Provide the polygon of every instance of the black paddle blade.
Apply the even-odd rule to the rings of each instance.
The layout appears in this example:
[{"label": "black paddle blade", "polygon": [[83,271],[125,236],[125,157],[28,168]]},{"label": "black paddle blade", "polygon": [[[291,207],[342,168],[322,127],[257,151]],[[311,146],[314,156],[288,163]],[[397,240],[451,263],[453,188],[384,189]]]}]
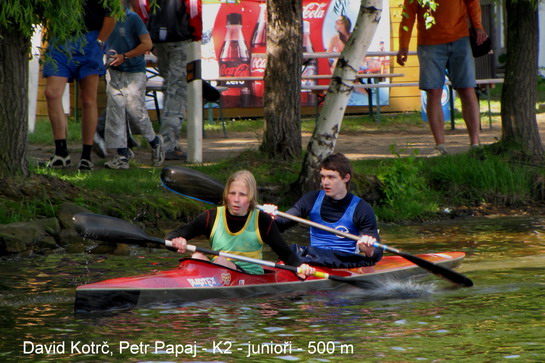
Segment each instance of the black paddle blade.
[{"label": "black paddle blade", "polygon": [[211,204],[220,204],[222,200],[224,185],[216,180],[211,178],[205,174],[189,168],[173,166],[163,168],[161,175],[161,181],[166,188],[184,196]]},{"label": "black paddle blade", "polygon": [[454,271],[435,264],[431,262],[414,255],[406,253],[399,251],[395,253],[411,262],[428,271],[446,279],[450,281],[465,287],[470,287],[474,285],[472,280],[465,276]]},{"label": "black paddle blade", "polygon": [[146,235],[140,228],[126,221],[113,217],[95,214],[82,213],[74,215],[73,219],[75,224],[75,229],[82,237],[106,242],[115,243],[143,244],[150,243],[159,243],[164,245],[164,240]]}]

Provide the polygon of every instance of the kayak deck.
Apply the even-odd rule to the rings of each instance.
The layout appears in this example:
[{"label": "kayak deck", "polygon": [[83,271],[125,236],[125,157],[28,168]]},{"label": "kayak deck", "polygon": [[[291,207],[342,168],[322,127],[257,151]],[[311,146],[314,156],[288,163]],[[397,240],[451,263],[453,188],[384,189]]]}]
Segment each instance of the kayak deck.
[{"label": "kayak deck", "polygon": [[[292,272],[274,268],[265,268],[265,273],[261,275],[252,275],[217,265],[208,261],[189,259],[182,259],[178,268],[150,274],[112,279],[80,286],[76,289],[75,312],[80,313],[125,310],[140,306],[165,305],[180,304],[208,299],[238,298],[297,291],[326,290],[338,288],[348,284],[323,278],[309,277],[305,280],[301,280]],[[349,269],[341,269],[317,268],[317,270],[348,278],[359,287],[376,287],[388,280],[405,280],[428,273],[411,262],[399,256],[384,256],[376,265]],[[453,268],[460,265],[465,255],[463,252],[446,252],[440,253],[417,255],[422,258],[447,268]]]}]

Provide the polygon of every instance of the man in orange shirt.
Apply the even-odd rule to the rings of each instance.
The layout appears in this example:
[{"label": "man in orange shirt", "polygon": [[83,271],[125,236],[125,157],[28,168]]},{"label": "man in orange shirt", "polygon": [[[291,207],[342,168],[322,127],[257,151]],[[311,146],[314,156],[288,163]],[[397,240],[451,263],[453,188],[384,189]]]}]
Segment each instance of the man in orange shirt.
[{"label": "man in orange shirt", "polygon": [[470,25],[475,29],[477,44],[482,44],[488,37],[481,24],[481,10],[479,0],[435,0],[438,6],[431,14],[435,19],[435,23],[427,30],[424,15],[430,8],[421,6],[418,0],[404,0],[404,15],[399,27],[399,48],[397,56],[397,63],[402,66],[406,63],[412,30],[417,18],[418,44],[417,50],[420,66],[419,88],[426,92],[427,98],[426,110],[430,126],[436,145],[433,155],[439,155],[448,154],[445,147],[444,122],[443,113],[441,105],[441,97],[446,73],[461,99],[463,116],[468,130],[471,148],[479,145],[479,124],[480,112],[474,89],[476,85],[475,78],[475,67],[469,40],[469,29]]}]

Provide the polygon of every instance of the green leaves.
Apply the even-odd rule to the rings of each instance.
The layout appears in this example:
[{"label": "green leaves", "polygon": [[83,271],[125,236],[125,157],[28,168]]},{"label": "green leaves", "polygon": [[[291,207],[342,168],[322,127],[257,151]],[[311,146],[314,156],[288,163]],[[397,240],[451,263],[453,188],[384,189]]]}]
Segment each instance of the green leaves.
[{"label": "green leaves", "polygon": [[[1,0],[0,13],[0,29],[4,29],[8,31],[15,31],[22,34],[25,38],[30,39],[34,31],[35,24],[43,24],[47,31],[43,34],[46,41],[52,34],[61,42],[78,36],[84,31],[83,12],[83,5],[86,0]],[[112,16],[116,18],[121,18],[124,13],[122,5],[119,0],[100,0],[103,6],[112,10]],[[3,30],[0,35],[3,36]]]}]

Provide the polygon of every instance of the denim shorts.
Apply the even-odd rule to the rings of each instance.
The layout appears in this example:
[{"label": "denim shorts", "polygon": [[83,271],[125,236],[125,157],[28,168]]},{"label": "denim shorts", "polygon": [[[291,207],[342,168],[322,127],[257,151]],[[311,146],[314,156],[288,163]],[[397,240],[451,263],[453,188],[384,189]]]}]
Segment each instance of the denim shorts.
[{"label": "denim shorts", "polygon": [[53,76],[66,77],[70,83],[74,80],[80,80],[90,75],[95,75],[103,76],[105,73],[105,67],[103,57],[104,53],[103,50],[97,42],[98,31],[91,31],[84,35],[85,40],[75,41],[63,45],[58,48],[48,47],[47,54],[53,60],[46,60],[43,69],[43,77]]},{"label": "denim shorts", "polygon": [[445,81],[445,75],[450,79],[453,88],[473,88],[476,86],[475,77],[475,67],[474,58],[471,52],[469,37],[463,37],[455,41],[449,43],[434,45],[418,45],[417,52],[420,64],[420,71],[419,88],[423,90],[432,89],[442,89]]}]

